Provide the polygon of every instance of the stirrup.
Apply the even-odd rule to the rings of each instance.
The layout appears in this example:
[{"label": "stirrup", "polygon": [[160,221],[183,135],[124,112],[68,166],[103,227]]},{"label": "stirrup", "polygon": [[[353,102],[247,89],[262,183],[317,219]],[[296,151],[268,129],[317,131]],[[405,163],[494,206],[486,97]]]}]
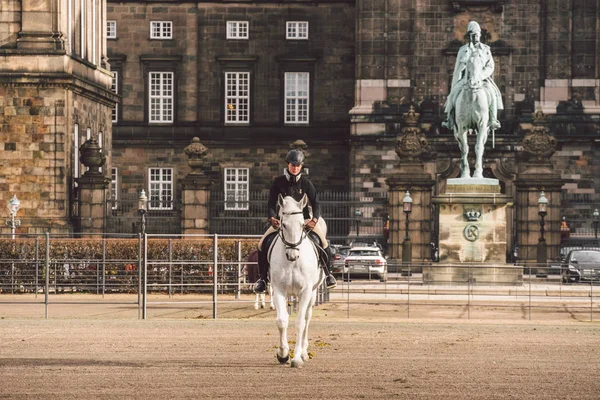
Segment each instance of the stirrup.
[{"label": "stirrup", "polygon": [[[330,275],[326,277],[326,285],[327,289],[332,289],[336,287],[337,287],[337,282],[333,276],[331,275]],[[332,280],[333,282],[330,281]]]},{"label": "stirrup", "polygon": [[256,281],[253,288],[253,292],[257,294],[261,294],[266,292],[266,281],[261,278],[260,279]]}]

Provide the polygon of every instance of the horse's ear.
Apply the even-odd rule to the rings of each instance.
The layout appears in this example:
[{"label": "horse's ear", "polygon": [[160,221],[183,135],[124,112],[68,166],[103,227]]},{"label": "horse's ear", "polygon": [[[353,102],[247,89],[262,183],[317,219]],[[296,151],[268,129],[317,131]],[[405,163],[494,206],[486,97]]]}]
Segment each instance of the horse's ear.
[{"label": "horse's ear", "polygon": [[300,208],[303,209],[307,206],[308,202],[308,198],[306,194],[305,193],[300,201]]},{"label": "horse's ear", "polygon": [[278,204],[279,208],[282,208],[283,206],[283,197],[280,193],[278,196]]}]

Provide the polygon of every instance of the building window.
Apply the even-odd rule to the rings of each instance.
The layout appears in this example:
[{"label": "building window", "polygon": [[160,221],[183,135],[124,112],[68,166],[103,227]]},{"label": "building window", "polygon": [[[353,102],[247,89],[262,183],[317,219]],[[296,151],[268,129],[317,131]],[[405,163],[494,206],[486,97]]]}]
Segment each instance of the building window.
[{"label": "building window", "polygon": [[111,168],[111,172],[110,193],[111,209],[114,210],[118,209],[118,170],[116,167],[112,167],[114,168]]},{"label": "building window", "polygon": [[[118,94],[118,71],[114,71],[113,74],[111,85],[111,90],[116,94]],[[113,107],[112,112],[112,122],[114,123],[118,122],[118,108],[119,104],[118,103]]]},{"label": "building window", "polygon": [[286,24],[286,39],[298,40],[303,39],[308,39],[308,21],[287,21]]},{"label": "building window", "polygon": [[224,182],[225,198],[226,199],[225,206],[226,210],[249,210],[249,168],[225,168]]},{"label": "building window", "polygon": [[151,39],[172,39],[172,21],[151,21],[150,36]]},{"label": "building window", "polygon": [[79,125],[77,124],[74,125],[73,148],[73,168],[74,186],[77,187],[78,185],[76,179],[80,177],[80,169],[81,165],[80,160],[80,146]]},{"label": "building window", "polygon": [[289,72],[285,74],[285,123],[290,123],[307,124],[309,121],[308,117],[309,97],[309,72]]},{"label": "building window", "polygon": [[173,168],[150,168],[149,171],[149,210],[173,210]]},{"label": "building window", "polygon": [[250,72],[225,72],[225,112],[226,116],[225,121],[227,123],[249,123],[250,92]]},{"label": "building window", "polygon": [[116,39],[117,37],[117,25],[116,21],[112,20],[108,20],[110,21],[107,21],[106,32],[106,38],[109,39]]},{"label": "building window", "polygon": [[227,21],[227,34],[226,39],[249,39],[249,21]]},{"label": "building window", "polygon": [[150,88],[149,93],[149,122],[154,123],[173,123],[173,84],[174,76],[173,72],[149,72],[149,84]]}]

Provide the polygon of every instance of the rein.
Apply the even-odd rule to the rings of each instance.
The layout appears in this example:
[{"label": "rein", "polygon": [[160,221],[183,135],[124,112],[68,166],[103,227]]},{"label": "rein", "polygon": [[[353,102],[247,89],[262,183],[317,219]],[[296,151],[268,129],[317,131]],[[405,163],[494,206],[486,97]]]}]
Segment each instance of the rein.
[{"label": "rein", "polygon": [[[304,230],[298,242],[294,243],[292,243],[286,240],[283,231],[283,229],[279,229],[279,230],[278,234],[282,241],[286,246],[286,248],[291,249],[297,249],[297,248],[303,241],[306,238],[307,234]],[[300,211],[296,211],[298,212],[285,213],[281,215],[294,215],[301,214],[304,212]],[[283,217],[282,219],[282,224],[283,222]]]}]

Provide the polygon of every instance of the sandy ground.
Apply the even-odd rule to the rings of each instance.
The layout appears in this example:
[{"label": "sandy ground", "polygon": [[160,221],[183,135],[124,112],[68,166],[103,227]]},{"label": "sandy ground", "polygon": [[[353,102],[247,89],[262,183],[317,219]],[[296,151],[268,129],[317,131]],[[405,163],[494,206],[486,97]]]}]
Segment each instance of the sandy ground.
[{"label": "sandy ground", "polygon": [[[137,306],[114,304],[115,309],[101,310],[91,305],[52,305],[52,319],[18,317],[17,310],[40,310],[40,305],[3,305],[0,322],[0,399],[89,399],[269,398],[278,399],[433,399],[598,399],[600,390],[600,323],[569,320],[486,319],[482,318],[445,320],[442,309],[436,308],[440,318],[410,319],[390,318],[390,313],[373,315],[373,305],[352,305],[353,315],[348,319],[341,303],[316,307],[310,331],[310,351],[313,356],[301,370],[279,365],[275,357],[278,335],[272,310],[251,310],[249,303],[244,307],[251,314],[242,319],[234,318],[207,319],[204,309],[194,307],[183,314],[166,306],[153,306],[147,311],[154,317],[146,321],[136,320]],[[289,339],[295,340],[295,330],[292,326]],[[127,312],[127,319],[118,311]]]}]

